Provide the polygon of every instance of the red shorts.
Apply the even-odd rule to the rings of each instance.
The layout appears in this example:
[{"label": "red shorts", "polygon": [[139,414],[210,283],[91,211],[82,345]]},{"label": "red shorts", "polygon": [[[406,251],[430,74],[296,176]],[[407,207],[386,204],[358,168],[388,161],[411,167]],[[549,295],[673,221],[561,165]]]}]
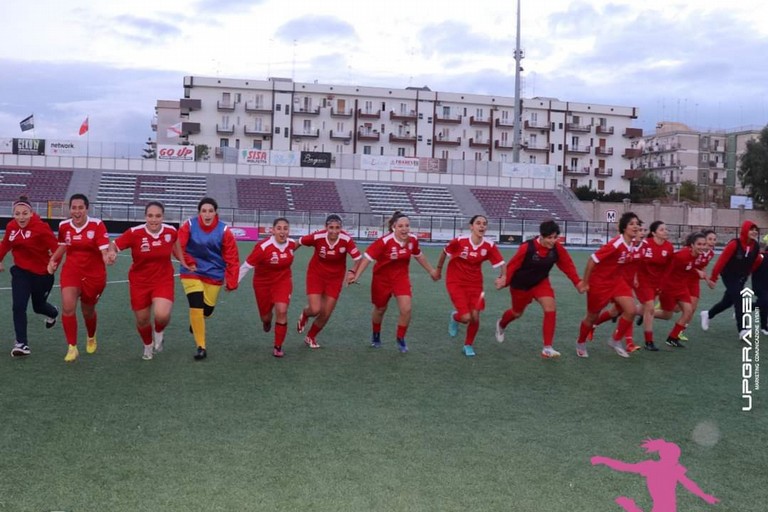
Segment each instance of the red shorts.
[{"label": "red shorts", "polygon": [[633,297],[633,291],[624,278],[616,280],[611,286],[606,286],[594,287],[590,285],[590,289],[587,293],[587,312],[594,314],[598,314],[614,297]]},{"label": "red shorts", "polygon": [[173,303],[175,295],[175,283],[173,277],[169,279],[164,279],[152,284],[129,282],[130,303],[133,311],[137,311],[149,308],[154,298],[160,298],[169,300]]},{"label": "red shorts", "polygon": [[691,303],[691,297],[687,287],[679,287],[672,289],[663,289],[659,297],[662,311],[674,311],[679,302],[684,302]]},{"label": "red shorts", "polygon": [[659,295],[659,288],[654,285],[655,284],[645,283],[641,281],[638,287],[634,290],[638,301],[642,304],[650,301],[654,301],[657,295]]},{"label": "red shorts", "polygon": [[306,295],[324,295],[335,299],[339,298],[344,282],[344,273],[340,277],[324,275],[319,275],[315,273],[307,273],[306,280]]},{"label": "red shorts", "polygon": [[546,278],[530,289],[526,290],[510,288],[512,303],[512,309],[518,313],[522,313],[533,300],[544,297],[555,297],[554,291],[548,278]]},{"label": "red shorts", "polygon": [[462,285],[452,283],[446,285],[449,297],[460,317],[470,313],[474,310],[478,310],[481,295],[483,291],[482,287]]},{"label": "red shorts", "polygon": [[290,304],[290,300],[292,292],[292,279],[285,279],[277,282],[267,283],[253,281],[253,285],[256,301],[260,316],[267,316],[271,311],[276,303],[281,303]]},{"label": "red shorts", "polygon": [[382,279],[374,274],[371,286],[371,301],[374,306],[378,308],[382,308],[386,306],[391,296],[412,296],[412,288],[410,279],[398,279],[393,281],[386,279]]},{"label": "red shorts", "polygon": [[82,304],[96,305],[106,286],[106,272],[100,275],[84,275],[76,268],[68,267],[65,263],[60,278],[60,285],[62,288],[69,287],[74,287],[80,289],[80,300]]},{"label": "red shorts", "polygon": [[688,285],[688,291],[691,298],[700,298],[700,279],[694,280],[689,280]]}]

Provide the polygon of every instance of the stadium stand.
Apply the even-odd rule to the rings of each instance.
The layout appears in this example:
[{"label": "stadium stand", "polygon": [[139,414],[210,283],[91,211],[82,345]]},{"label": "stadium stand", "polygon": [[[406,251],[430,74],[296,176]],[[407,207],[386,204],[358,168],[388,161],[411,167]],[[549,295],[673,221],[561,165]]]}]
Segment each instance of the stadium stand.
[{"label": "stadium stand", "polygon": [[523,218],[533,220],[553,219],[558,220],[584,220],[574,215],[567,207],[556,191],[542,190],[486,189],[472,188],[471,190],[489,216],[504,218]]},{"label": "stadium stand", "polygon": [[363,183],[362,187],[369,204],[372,213],[389,214],[396,210],[409,214],[436,216],[461,216],[462,212],[448,188],[431,186],[427,187],[392,185],[381,183]]},{"label": "stadium stand", "polygon": [[342,211],[341,201],[334,181],[308,180],[281,178],[268,179],[262,178],[237,178],[237,185],[238,207],[242,209],[268,210],[313,211],[338,212]]},{"label": "stadium stand", "polygon": [[143,205],[152,200],[162,201],[166,206],[196,206],[200,198],[206,195],[207,185],[207,180],[205,176],[188,175],[180,176],[154,174],[150,175],[109,172],[103,172],[100,180],[97,198],[98,202],[117,204]]},{"label": "stadium stand", "polygon": [[0,169],[0,201],[13,201],[21,195],[26,195],[35,201],[60,201],[65,200],[68,187],[72,178],[72,171],[66,170],[32,169]]}]

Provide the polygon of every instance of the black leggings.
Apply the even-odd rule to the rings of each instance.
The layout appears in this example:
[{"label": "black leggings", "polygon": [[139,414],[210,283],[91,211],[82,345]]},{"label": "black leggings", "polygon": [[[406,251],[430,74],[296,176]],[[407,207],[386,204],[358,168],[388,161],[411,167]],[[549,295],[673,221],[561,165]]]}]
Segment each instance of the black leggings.
[{"label": "black leggings", "polygon": [[723,282],[726,288],[721,300],[709,309],[708,314],[710,319],[733,306],[735,311],[736,328],[740,332],[743,328],[743,312],[741,292],[744,287],[746,282],[746,278],[728,278],[723,275]]},{"label": "black leggings", "polygon": [[54,283],[54,276],[50,274],[36,274],[14,265],[10,270],[11,276],[13,317],[16,339],[18,343],[28,344],[27,331],[27,306],[31,297],[34,312],[54,319],[58,314],[57,309],[46,301]]}]

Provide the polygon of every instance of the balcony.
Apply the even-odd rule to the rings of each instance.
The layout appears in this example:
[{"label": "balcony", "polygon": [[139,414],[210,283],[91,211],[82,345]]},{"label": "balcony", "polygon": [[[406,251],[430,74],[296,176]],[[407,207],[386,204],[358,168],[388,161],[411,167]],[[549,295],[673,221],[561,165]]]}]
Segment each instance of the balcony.
[{"label": "balcony", "polygon": [[245,102],[245,108],[246,112],[257,113],[271,113],[273,108],[263,105],[262,103],[252,102]]},{"label": "balcony", "polygon": [[445,146],[459,146],[461,143],[461,138],[455,138],[439,137],[439,136],[433,139],[433,145],[438,146],[438,145]]},{"label": "balcony", "polygon": [[570,153],[589,154],[591,150],[591,146],[584,146],[580,145],[576,146],[570,145],[566,145],[565,147],[565,151]]},{"label": "balcony", "polygon": [[377,131],[357,131],[357,139],[360,141],[380,141],[380,133]]},{"label": "balcony", "polygon": [[613,174],[613,169],[611,168],[603,168],[599,167],[594,169],[594,175],[597,177],[611,177]]},{"label": "balcony", "polygon": [[184,136],[192,134],[196,134],[200,133],[201,128],[200,127],[200,123],[194,122],[182,122],[181,130],[182,132],[182,136]]},{"label": "balcony", "polygon": [[415,110],[411,110],[410,112],[406,113],[403,112],[397,113],[394,111],[390,111],[389,119],[393,121],[415,121],[417,118],[417,114]]},{"label": "balcony", "polygon": [[293,112],[295,116],[296,115],[303,115],[316,116],[320,114],[320,107],[319,107],[312,109],[313,108],[306,109],[308,108],[295,108]]},{"label": "balcony", "polygon": [[381,115],[381,111],[379,109],[378,111],[358,109],[358,118],[365,119],[380,119]]},{"label": "balcony", "polygon": [[450,124],[460,124],[463,118],[459,115],[445,115],[435,114],[435,123]]},{"label": "balcony", "polygon": [[352,109],[342,110],[340,111],[332,107],[330,113],[331,117],[342,118],[349,118],[353,116],[354,114],[354,110]]},{"label": "balcony", "polygon": [[244,134],[247,136],[262,136],[271,135],[271,128],[267,127],[263,128],[258,127],[250,128],[247,124],[244,128]]},{"label": "balcony", "polygon": [[536,144],[526,143],[522,146],[524,150],[529,151],[534,151],[547,152],[550,150],[550,146],[547,144]]},{"label": "balcony", "polygon": [[219,134],[234,134],[235,130],[234,125],[228,126],[221,125],[217,123],[216,126],[216,132]]},{"label": "balcony", "polygon": [[295,139],[308,138],[319,138],[319,129],[314,129],[316,130],[308,129],[310,130],[294,131],[291,136]]},{"label": "balcony", "polygon": [[514,128],[514,120],[502,119],[497,118],[496,120],[495,118],[495,127],[500,128]]},{"label": "balcony", "polygon": [[499,140],[495,140],[494,143],[494,147],[495,149],[504,150],[513,150],[514,146],[512,142],[508,141]]},{"label": "balcony", "polygon": [[193,99],[185,98],[179,100],[180,106],[181,111],[188,113],[188,112],[198,110],[202,108],[200,99]]},{"label": "balcony", "polygon": [[591,125],[583,125],[576,123],[567,123],[566,125],[566,129],[567,131],[576,132],[580,132],[589,133],[591,130]]},{"label": "balcony", "polygon": [[227,111],[231,112],[235,110],[235,104],[230,102],[227,102],[217,101],[217,110],[220,111]]},{"label": "balcony", "polygon": [[596,134],[601,135],[613,135],[614,133],[614,127],[612,126],[608,126],[598,125],[596,128]]},{"label": "balcony", "polygon": [[484,118],[476,118],[475,116],[471,116],[470,119],[469,124],[472,126],[490,126],[491,122],[490,119]]},{"label": "balcony", "polygon": [[483,139],[475,140],[474,138],[470,138],[469,141],[469,147],[478,148],[483,148],[490,149],[491,145],[491,141],[488,139]]},{"label": "balcony", "polygon": [[330,132],[330,137],[332,140],[336,140],[349,141],[352,139],[352,131],[344,132],[334,132],[332,129]]},{"label": "balcony", "polygon": [[529,130],[544,130],[548,131],[550,128],[549,124],[537,121],[525,120],[523,125],[524,129]]},{"label": "balcony", "polygon": [[591,173],[591,169],[588,167],[565,167],[563,171],[565,175],[583,176],[587,176]]},{"label": "balcony", "polygon": [[719,161],[710,160],[709,162],[709,166],[710,168],[719,169],[724,169],[724,162],[717,162]]},{"label": "balcony", "polygon": [[152,120],[151,121],[151,125],[150,125],[153,132],[157,132],[157,128],[158,124],[157,116],[154,116]]},{"label": "balcony", "polygon": [[625,130],[622,136],[628,138],[638,138],[643,136],[643,130],[640,128],[625,128]]},{"label": "balcony", "polygon": [[389,143],[400,143],[415,144],[417,141],[417,136],[408,134],[403,135],[399,135],[394,133],[389,133]]},{"label": "balcony", "polygon": [[614,153],[614,148],[612,147],[597,146],[596,148],[595,146],[595,155],[602,156],[612,156]]},{"label": "balcony", "polygon": [[632,159],[640,157],[643,151],[639,148],[625,148],[624,152],[622,156],[625,158]]},{"label": "balcony", "polygon": [[622,178],[630,180],[632,179],[636,179],[641,177],[644,175],[645,171],[644,169],[626,169],[623,174]]}]

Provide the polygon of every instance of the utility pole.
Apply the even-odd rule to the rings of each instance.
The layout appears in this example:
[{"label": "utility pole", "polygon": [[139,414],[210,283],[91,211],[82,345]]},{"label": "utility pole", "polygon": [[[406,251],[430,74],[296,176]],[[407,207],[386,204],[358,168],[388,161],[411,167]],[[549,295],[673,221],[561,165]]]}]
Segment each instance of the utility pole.
[{"label": "utility pole", "polygon": [[520,0],[517,0],[516,35],[516,46],[514,54],[515,64],[515,99],[513,115],[513,158],[513,163],[519,163],[520,159],[521,137],[521,109],[520,86],[520,74],[522,69],[521,62],[523,58],[523,53],[521,49],[521,41]]}]

